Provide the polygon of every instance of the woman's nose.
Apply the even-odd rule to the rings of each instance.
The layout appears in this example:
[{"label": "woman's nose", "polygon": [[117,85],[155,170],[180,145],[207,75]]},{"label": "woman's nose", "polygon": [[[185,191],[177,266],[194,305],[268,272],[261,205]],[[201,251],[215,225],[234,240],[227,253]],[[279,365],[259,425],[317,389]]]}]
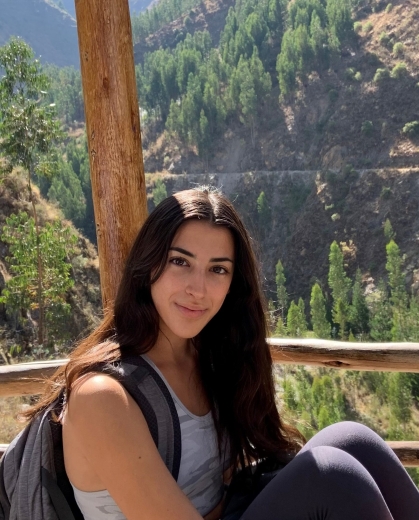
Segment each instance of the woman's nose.
[{"label": "woman's nose", "polygon": [[190,295],[197,299],[205,297],[206,288],[205,279],[205,273],[201,272],[192,273],[188,280],[186,288],[186,292]]}]

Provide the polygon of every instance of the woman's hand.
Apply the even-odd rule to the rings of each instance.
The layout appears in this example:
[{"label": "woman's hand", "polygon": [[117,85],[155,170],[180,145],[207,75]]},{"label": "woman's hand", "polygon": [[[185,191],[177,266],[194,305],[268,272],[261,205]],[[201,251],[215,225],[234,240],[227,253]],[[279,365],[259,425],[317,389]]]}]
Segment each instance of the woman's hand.
[{"label": "woman's hand", "polygon": [[[63,424],[64,450],[67,473],[75,486],[87,491],[107,489],[112,497],[128,520],[202,520],[202,518],[178,486],[161,459],[141,410],[119,382],[106,375],[94,374],[79,381],[70,395],[69,405]],[[86,462],[83,468],[81,456]]]}]

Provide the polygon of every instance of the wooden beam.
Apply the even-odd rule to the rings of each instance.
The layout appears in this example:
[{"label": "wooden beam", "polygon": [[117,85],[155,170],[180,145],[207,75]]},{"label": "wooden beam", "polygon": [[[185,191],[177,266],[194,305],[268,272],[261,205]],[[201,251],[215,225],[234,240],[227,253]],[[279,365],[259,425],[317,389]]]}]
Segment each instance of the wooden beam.
[{"label": "wooden beam", "polygon": [[0,397],[22,396],[25,395],[36,395],[42,393],[43,389],[43,380],[53,375],[59,366],[64,365],[68,360],[57,360],[23,363],[12,365],[4,365],[0,366]]},{"label": "wooden beam", "polygon": [[328,340],[310,339],[269,338],[272,358],[275,363],[288,364],[308,365],[328,368],[332,368],[367,371],[419,372],[419,343],[363,343],[332,341]]},{"label": "wooden beam", "polygon": [[[396,455],[405,467],[419,467],[419,442],[413,441],[388,441],[387,444],[392,448]],[[0,458],[1,458],[8,445],[6,444],[0,444]]]},{"label": "wooden beam", "polygon": [[103,307],[107,309],[115,297],[126,257],[139,230],[147,215],[147,205],[140,130],[139,109],[136,87],[131,26],[128,0],[75,0],[82,79],[93,198],[98,246]]},{"label": "wooden beam", "polygon": [[[271,348],[272,357],[275,363],[318,366],[328,368],[370,371],[386,371],[419,372],[419,343],[356,343],[309,339],[272,338],[268,339]],[[40,378],[50,377],[59,366],[64,364],[67,360],[51,360],[51,361],[0,366],[0,397],[23,395],[33,395],[41,393],[43,389],[43,383]]]}]

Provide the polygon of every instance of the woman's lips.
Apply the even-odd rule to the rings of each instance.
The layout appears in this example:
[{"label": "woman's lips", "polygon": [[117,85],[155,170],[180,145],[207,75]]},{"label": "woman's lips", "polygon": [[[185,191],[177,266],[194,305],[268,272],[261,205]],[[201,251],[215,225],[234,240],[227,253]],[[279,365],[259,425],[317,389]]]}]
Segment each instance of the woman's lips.
[{"label": "woman's lips", "polygon": [[191,318],[197,318],[201,316],[205,313],[206,309],[192,309],[176,303],[177,304],[175,304],[178,310],[185,316]]}]

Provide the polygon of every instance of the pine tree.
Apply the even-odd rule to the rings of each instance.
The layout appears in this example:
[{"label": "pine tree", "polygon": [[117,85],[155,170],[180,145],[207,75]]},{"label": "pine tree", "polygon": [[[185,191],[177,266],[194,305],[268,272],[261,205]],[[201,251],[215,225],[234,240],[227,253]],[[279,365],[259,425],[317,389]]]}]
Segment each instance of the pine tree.
[{"label": "pine tree", "polygon": [[333,310],[332,314],[334,323],[339,324],[339,336],[343,341],[346,337],[346,329],[348,318],[348,305],[339,297],[338,300],[334,302]]},{"label": "pine tree", "polygon": [[404,341],[408,339],[407,328],[408,297],[405,285],[405,278],[402,270],[403,260],[400,254],[399,248],[394,240],[390,240],[386,247],[387,256],[386,269],[388,273],[388,277],[390,289],[390,301],[392,304],[392,335],[393,341]]},{"label": "pine tree", "polygon": [[384,281],[380,279],[377,289],[370,299],[370,321],[369,319],[370,335],[374,341],[385,342],[391,341],[392,337],[391,331],[392,325],[392,312],[390,303],[388,297],[387,288]]},{"label": "pine tree", "polygon": [[298,307],[293,300],[288,310],[287,317],[287,332],[289,336],[294,337],[298,337],[299,315],[300,312]]},{"label": "pine tree", "polygon": [[288,300],[288,296],[287,291],[285,286],[286,280],[282,263],[279,259],[276,265],[276,277],[275,277],[277,296],[277,307],[280,313],[280,318],[284,319]]},{"label": "pine tree", "polygon": [[403,373],[394,373],[390,375],[389,396],[389,400],[391,407],[391,412],[397,422],[402,424],[405,434],[406,432],[406,428],[411,419],[412,415],[411,407],[413,403],[412,401],[410,377],[409,374]]},{"label": "pine tree", "polygon": [[157,178],[155,182],[154,187],[152,191],[153,201],[156,207],[158,205],[168,196],[166,186],[162,179],[161,178]]},{"label": "pine tree", "polygon": [[344,259],[342,251],[335,240],[330,246],[329,263],[328,283],[332,293],[332,296],[335,301],[341,299],[344,303],[348,303],[348,294],[351,287],[351,281],[346,274],[344,267]]},{"label": "pine tree", "polygon": [[342,251],[335,240],[330,246],[328,282],[332,293],[333,303],[333,307],[332,314],[334,323],[339,324],[339,334],[342,340],[346,337],[346,327],[349,316],[349,300],[348,296],[351,285],[351,281],[347,276],[344,267],[344,259]]},{"label": "pine tree", "polygon": [[259,195],[257,199],[257,207],[259,224],[261,228],[265,231],[269,227],[271,220],[271,210],[267,201],[266,195],[263,190]]},{"label": "pine tree", "polygon": [[361,271],[357,268],[354,285],[352,291],[352,302],[349,313],[349,318],[351,325],[351,331],[355,334],[359,334],[363,335],[368,333],[369,329],[369,311],[362,288],[362,278]]},{"label": "pine tree", "polygon": [[[1,240],[8,244],[10,255],[7,259],[12,277],[7,283],[0,299],[0,303],[4,303],[8,308],[26,313],[37,312],[38,328],[44,328],[37,334],[44,339],[38,346],[42,345],[47,337],[48,323],[57,318],[59,313],[69,312],[70,308],[65,299],[66,293],[73,285],[75,281],[70,277],[71,267],[67,260],[68,256],[72,254],[77,238],[68,227],[64,227],[58,220],[53,223],[48,223],[37,230],[34,219],[23,212],[8,217],[1,236]],[[41,261],[42,277],[41,291],[39,295],[39,260]],[[43,309],[46,319],[40,320],[40,309]],[[40,257],[36,245],[39,245]]]},{"label": "pine tree", "polygon": [[311,311],[312,323],[313,331],[317,338],[330,339],[331,329],[330,323],[328,322],[326,314],[325,298],[324,297],[321,289],[318,283],[315,283],[312,288],[311,295],[310,305]]},{"label": "pine tree", "polygon": [[307,322],[305,312],[305,305],[304,300],[300,297],[298,301],[298,307],[299,311],[298,318],[298,336],[303,338],[306,334],[307,330]]},{"label": "pine tree", "polygon": [[393,230],[390,220],[387,218],[385,222],[383,227],[384,233],[387,243],[395,239],[396,234]]},{"label": "pine tree", "polygon": [[304,337],[307,330],[307,325],[304,306],[304,302],[300,297],[298,305],[293,301],[292,301],[288,311],[287,318],[287,331],[289,336],[294,337]]}]

